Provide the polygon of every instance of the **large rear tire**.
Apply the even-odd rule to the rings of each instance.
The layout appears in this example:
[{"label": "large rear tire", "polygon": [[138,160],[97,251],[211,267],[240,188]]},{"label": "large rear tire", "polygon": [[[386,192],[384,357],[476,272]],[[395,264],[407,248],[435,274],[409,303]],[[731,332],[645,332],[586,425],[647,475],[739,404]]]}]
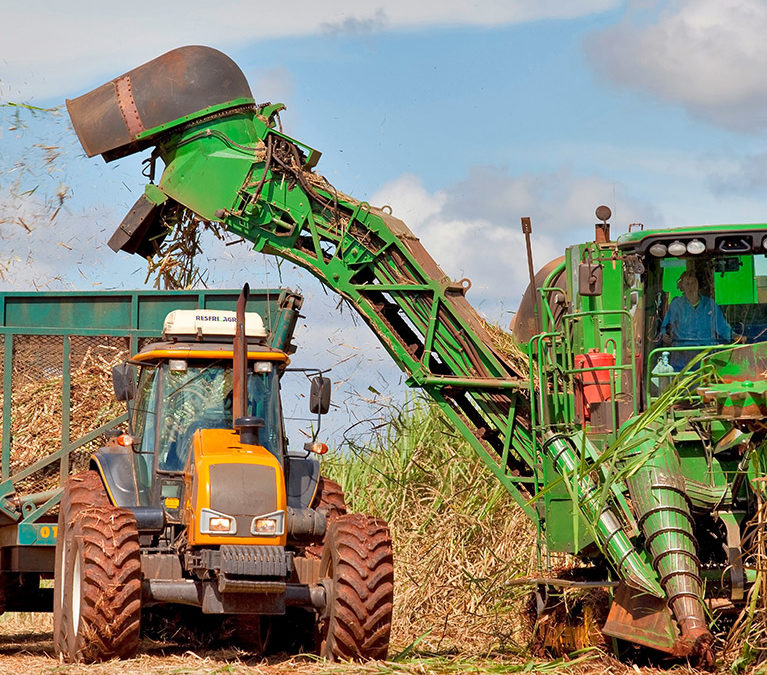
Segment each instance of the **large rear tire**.
[{"label": "large rear tire", "polygon": [[[338,518],[347,514],[347,509],[343,489],[339,483],[321,476],[318,481],[318,484],[315,496],[311,504],[312,508],[324,513],[327,520],[328,525]],[[307,557],[317,559],[322,558],[323,548],[323,543],[317,543],[309,545],[305,549],[305,553]]]},{"label": "large rear tire", "polygon": [[54,589],[54,643],[56,651],[66,662],[90,662],[116,658],[129,658],[135,654],[139,641],[141,606],[141,567],[137,525],[133,514],[110,504],[100,478],[94,471],[67,480],[60,508]]},{"label": "large rear tire", "polygon": [[318,483],[316,494],[311,506],[316,509],[324,512],[328,520],[333,520],[348,513],[345,501],[345,496],[341,485],[337,482],[320,476]]},{"label": "large rear tire", "polygon": [[385,521],[360,514],[342,515],[329,524],[321,561],[320,576],[328,590],[326,610],[320,624],[321,644],[321,655],[330,660],[362,660],[385,659],[388,650],[391,627],[393,603],[393,557],[390,531]]},{"label": "large rear tire", "polygon": [[65,482],[59,507],[57,534],[57,542],[55,552],[54,596],[53,610],[54,626],[53,636],[55,653],[64,654],[67,650],[66,636],[67,631],[63,609],[64,588],[63,581],[64,558],[67,550],[67,539],[71,540],[72,534],[71,529],[79,513],[84,509],[111,505],[102,480],[96,471],[89,470],[69,477]]}]

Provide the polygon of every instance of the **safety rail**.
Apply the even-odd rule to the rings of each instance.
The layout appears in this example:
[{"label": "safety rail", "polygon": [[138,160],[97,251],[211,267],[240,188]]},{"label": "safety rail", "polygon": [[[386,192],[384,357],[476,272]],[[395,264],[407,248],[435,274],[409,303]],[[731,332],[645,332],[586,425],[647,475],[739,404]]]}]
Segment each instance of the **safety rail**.
[{"label": "safety rail", "polygon": [[[662,373],[653,373],[650,364],[657,363],[658,358],[665,352],[683,354],[695,351],[688,361],[692,360],[699,356],[703,359],[710,354],[724,352],[734,349],[738,345],[701,345],[680,347],[665,346],[654,348],[647,356],[647,365],[644,385],[647,399],[648,407],[662,395],[663,391],[673,379],[684,372],[685,368],[674,372]],[[657,395],[653,393],[651,381],[656,378],[668,381]],[[692,367],[704,366],[704,362],[699,362]],[[701,372],[701,377],[705,376]]]},{"label": "safety rail", "polygon": [[[622,316],[628,325],[629,344],[634,345],[634,329],[630,314],[625,310],[594,310],[566,314],[561,317],[563,329],[537,335],[529,342],[528,357],[531,376],[531,400],[538,404],[531,407],[531,428],[539,433],[544,429],[576,430],[575,400],[570,393],[574,391],[576,376],[584,373],[605,371],[609,373],[610,400],[614,402],[619,391],[618,382],[620,372],[631,372],[631,392],[636,391],[637,375],[633,354],[620,354],[612,337],[602,341],[599,349],[606,349],[609,342],[613,341],[616,363],[609,366],[592,366],[581,368],[575,366],[575,352],[567,335],[571,335],[573,325],[585,318],[601,316]],[[611,408],[612,422],[612,434],[616,434],[619,424],[614,404]],[[635,415],[638,411],[638,401],[632,396],[632,408]],[[533,384],[537,380],[537,392]],[[619,357],[624,363],[618,362]]]}]

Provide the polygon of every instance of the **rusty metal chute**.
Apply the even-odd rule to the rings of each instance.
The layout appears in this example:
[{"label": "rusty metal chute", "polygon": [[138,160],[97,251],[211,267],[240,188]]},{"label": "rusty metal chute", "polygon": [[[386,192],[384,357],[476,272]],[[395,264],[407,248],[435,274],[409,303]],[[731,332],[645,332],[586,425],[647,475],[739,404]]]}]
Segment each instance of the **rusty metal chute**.
[{"label": "rusty metal chute", "polygon": [[171,127],[198,118],[213,107],[224,108],[234,105],[253,104],[253,98],[247,81],[241,70],[228,56],[213,48],[201,46],[188,46],[175,49],[136,68],[79,97],[66,101],[68,111],[77,135],[89,158],[101,153],[107,162],[133,153],[156,143],[156,136]]}]

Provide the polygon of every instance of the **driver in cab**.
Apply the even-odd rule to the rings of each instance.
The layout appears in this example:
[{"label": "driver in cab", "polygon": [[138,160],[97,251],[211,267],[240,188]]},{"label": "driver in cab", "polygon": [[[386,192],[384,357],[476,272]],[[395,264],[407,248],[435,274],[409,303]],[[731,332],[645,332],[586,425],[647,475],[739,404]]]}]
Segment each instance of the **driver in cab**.
[{"label": "driver in cab", "polygon": [[[661,325],[660,340],[664,346],[685,347],[702,346],[716,344],[729,344],[734,338],[732,330],[721,309],[712,298],[701,294],[699,280],[693,270],[686,270],[678,281],[677,288],[682,292],[682,296],[673,298]],[[685,363],[690,360],[691,354],[686,354]]]}]

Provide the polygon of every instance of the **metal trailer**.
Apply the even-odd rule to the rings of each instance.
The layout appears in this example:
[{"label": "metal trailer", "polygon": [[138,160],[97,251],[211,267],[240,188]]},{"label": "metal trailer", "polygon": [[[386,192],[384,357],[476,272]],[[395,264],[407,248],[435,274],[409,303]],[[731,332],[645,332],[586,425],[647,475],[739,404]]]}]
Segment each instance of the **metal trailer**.
[{"label": "metal trailer", "polygon": [[[39,578],[54,575],[54,553],[57,535],[57,511],[65,478],[88,467],[90,454],[97,449],[104,434],[127,421],[127,412],[92,428],[92,419],[83,419],[77,409],[83,404],[81,370],[85,359],[99,357],[112,363],[125,360],[147,342],[160,337],[164,319],[172,309],[231,309],[237,302],[239,291],[225,290],[163,291],[136,290],[93,292],[0,292],[0,376],[2,380],[2,411],[0,473],[0,611],[52,611],[52,588],[39,588]],[[251,290],[249,309],[263,315],[271,346],[289,353],[294,351],[291,340],[302,298],[288,290]],[[48,439],[50,451],[33,456],[14,438],[23,423],[41,424],[42,416],[55,419],[56,435]],[[44,401],[48,407],[35,411],[35,421],[17,419],[25,391],[38,392],[35,401]],[[72,430],[76,428],[90,429],[80,436]]]}]

